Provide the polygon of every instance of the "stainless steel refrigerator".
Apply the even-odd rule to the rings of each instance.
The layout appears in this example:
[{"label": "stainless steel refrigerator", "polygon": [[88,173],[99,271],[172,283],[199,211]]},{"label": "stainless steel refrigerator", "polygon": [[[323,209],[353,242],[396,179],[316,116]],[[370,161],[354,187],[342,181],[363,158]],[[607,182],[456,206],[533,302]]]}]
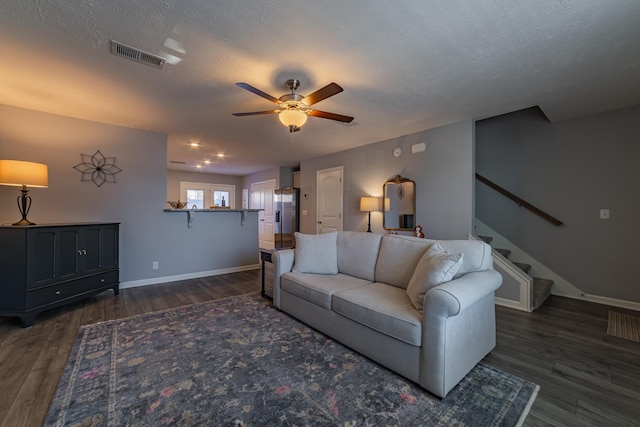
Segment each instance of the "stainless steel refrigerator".
[{"label": "stainless steel refrigerator", "polygon": [[274,193],[274,233],[275,249],[291,248],[295,246],[294,233],[299,230],[299,188],[286,187],[286,188],[276,189]]}]

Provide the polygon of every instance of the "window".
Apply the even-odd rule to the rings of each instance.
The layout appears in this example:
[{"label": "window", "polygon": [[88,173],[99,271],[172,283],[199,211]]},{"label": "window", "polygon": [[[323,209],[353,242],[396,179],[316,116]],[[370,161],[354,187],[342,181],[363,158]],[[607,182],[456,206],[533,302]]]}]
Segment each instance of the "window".
[{"label": "window", "polygon": [[188,189],[186,192],[186,196],[187,208],[191,208],[204,209],[204,191],[195,189]]},{"label": "window", "polygon": [[228,191],[213,191],[213,206],[220,207],[225,207],[229,205],[230,196]]},{"label": "window", "polygon": [[235,209],[235,185],[189,182],[180,182],[180,199],[187,201],[187,208],[191,210],[194,206],[198,209],[208,209],[214,207],[225,207]]}]

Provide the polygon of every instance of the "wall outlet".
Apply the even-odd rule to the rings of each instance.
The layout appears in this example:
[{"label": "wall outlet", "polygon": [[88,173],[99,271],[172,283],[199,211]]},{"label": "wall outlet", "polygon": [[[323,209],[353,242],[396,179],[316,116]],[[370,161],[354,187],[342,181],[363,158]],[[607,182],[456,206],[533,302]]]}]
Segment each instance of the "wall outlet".
[{"label": "wall outlet", "polygon": [[601,209],[600,212],[600,219],[606,220],[610,219],[610,213],[609,209]]},{"label": "wall outlet", "polygon": [[153,270],[158,270],[159,266],[159,262],[155,261],[154,261],[152,265]]}]

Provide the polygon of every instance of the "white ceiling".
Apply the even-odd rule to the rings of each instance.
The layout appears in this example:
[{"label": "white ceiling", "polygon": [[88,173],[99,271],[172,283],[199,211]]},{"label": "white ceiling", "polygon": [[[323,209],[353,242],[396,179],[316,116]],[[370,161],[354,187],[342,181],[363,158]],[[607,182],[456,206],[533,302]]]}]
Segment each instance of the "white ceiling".
[{"label": "white ceiling", "polygon": [[[168,160],[187,162],[184,166],[168,163],[171,169],[196,170],[195,165],[211,160],[202,171],[230,174],[247,174],[350,148],[471,118],[485,118],[538,104],[551,121],[640,104],[640,1],[636,0],[231,0],[56,0],[1,0],[0,9],[0,103],[84,119],[168,133]],[[274,104],[234,85],[244,81],[276,97],[288,92],[283,83],[291,77],[301,80],[300,94],[306,95],[333,81],[341,85],[345,91],[315,105],[318,109],[356,117],[350,126],[312,116],[300,132],[291,135],[274,115],[234,117],[231,113],[274,109]],[[159,70],[109,54],[110,39],[177,61]],[[226,153],[224,160],[214,157],[219,152]],[[189,147],[190,142],[200,142],[199,148]]]}]

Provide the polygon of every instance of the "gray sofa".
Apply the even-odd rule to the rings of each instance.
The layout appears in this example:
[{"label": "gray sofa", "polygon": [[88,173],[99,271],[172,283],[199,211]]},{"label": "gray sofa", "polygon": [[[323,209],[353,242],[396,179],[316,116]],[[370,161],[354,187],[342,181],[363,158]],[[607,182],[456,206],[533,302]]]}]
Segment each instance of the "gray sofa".
[{"label": "gray sofa", "polygon": [[274,275],[274,306],[416,383],[437,396],[443,397],[485,356],[495,347],[495,320],[494,293],[503,279],[492,267],[491,249],[486,243],[472,240],[437,241],[404,236],[343,231],[336,233],[313,235],[296,234],[296,248],[273,253]]}]

